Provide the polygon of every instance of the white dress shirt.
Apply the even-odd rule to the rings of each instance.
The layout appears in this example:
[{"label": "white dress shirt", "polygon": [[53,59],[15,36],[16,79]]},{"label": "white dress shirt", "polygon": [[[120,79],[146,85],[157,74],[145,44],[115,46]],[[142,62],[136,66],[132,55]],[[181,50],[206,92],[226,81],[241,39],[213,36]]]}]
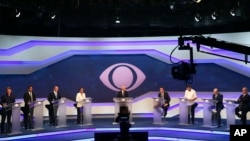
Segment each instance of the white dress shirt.
[{"label": "white dress shirt", "polygon": [[185,90],[185,92],[184,99],[185,97],[188,101],[188,105],[190,105],[194,104],[194,101],[193,101],[196,97],[197,99],[196,91],[193,89],[192,88],[189,92],[189,90]]},{"label": "white dress shirt", "polygon": [[86,94],[84,93],[77,93],[76,96],[77,107],[80,107],[78,108],[85,106],[83,105],[83,101],[86,97]]},{"label": "white dress shirt", "polygon": [[55,98],[57,99],[58,95],[57,92],[54,91]]}]

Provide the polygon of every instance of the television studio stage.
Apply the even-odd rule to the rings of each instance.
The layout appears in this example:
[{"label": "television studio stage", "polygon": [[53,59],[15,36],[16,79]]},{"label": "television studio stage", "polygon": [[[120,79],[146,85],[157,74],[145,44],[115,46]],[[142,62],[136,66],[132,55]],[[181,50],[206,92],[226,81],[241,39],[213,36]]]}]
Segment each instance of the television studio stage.
[{"label": "television studio stage", "polygon": [[234,109],[236,105],[231,100],[237,99],[240,94],[233,92],[221,92],[224,96],[225,107],[221,113],[222,117],[222,126],[218,128],[214,126],[211,120],[211,92],[199,92],[197,101],[198,105],[195,112],[196,119],[194,124],[188,124],[186,102],[182,97],[184,92],[169,92],[171,99],[170,107],[166,118],[162,118],[161,114],[158,109],[153,107],[160,101],[156,98],[157,92],[149,92],[136,98],[115,98],[113,103],[92,103],[92,99],[88,98],[84,101],[85,105],[83,115],[83,124],[76,124],[76,108],[73,106],[75,102],[63,97],[59,102],[58,117],[58,126],[53,127],[48,124],[48,112],[45,106],[48,102],[44,99],[38,99],[34,104],[35,109],[34,116],[34,129],[29,130],[25,130],[22,125],[22,113],[20,109],[23,103],[20,99],[13,105],[12,109],[13,114],[12,119],[12,134],[2,134],[0,140],[23,140],[27,141],[38,140],[42,140],[79,141],[97,141],[101,140],[105,141],[118,140],[121,136],[120,124],[115,121],[121,104],[125,104],[132,113],[130,115],[128,120],[131,125],[129,132],[126,136],[128,140],[141,141],[145,140],[154,141],[173,141],[177,140],[194,141],[229,141],[229,124],[240,124],[239,119],[234,114]]}]

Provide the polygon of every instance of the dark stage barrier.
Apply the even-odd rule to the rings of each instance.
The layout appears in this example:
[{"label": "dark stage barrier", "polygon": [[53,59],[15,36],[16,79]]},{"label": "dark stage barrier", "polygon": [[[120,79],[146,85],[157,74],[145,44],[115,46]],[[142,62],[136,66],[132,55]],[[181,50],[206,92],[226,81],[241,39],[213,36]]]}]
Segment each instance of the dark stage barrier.
[{"label": "dark stage barrier", "polygon": [[94,138],[95,136],[95,141],[148,141],[148,132],[130,132],[130,133],[125,135],[121,135],[120,132],[108,132],[102,133],[104,132],[100,133],[102,132],[98,133],[95,133]]}]

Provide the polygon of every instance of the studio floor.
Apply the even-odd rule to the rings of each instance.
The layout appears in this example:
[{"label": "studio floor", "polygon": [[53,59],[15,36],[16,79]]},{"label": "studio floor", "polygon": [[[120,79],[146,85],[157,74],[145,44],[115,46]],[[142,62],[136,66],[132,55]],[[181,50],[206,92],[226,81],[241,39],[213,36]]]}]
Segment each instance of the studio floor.
[{"label": "studio floor", "polygon": [[[226,128],[226,121],[224,120],[222,121],[222,125],[220,128],[214,127],[203,127],[203,119],[196,119],[194,125],[179,125],[179,117],[167,118],[166,123],[162,125],[154,124],[152,117],[137,117],[133,119],[134,123],[130,129],[130,133],[137,132],[148,132],[148,141],[175,141],[179,140],[188,141],[229,141],[229,132]],[[94,133],[111,132],[120,132],[119,125],[113,125],[113,118],[103,117],[97,117],[92,119],[93,125],[87,126],[77,125],[73,116],[73,117],[67,119],[67,126],[58,128],[49,126],[47,120],[44,120],[44,129],[35,131],[29,130],[21,129],[21,133],[12,135],[0,135],[0,139],[5,141],[10,140],[14,140],[21,141],[19,140],[31,141],[35,140],[54,141],[94,141]],[[240,124],[239,121],[236,121],[237,124]]]}]

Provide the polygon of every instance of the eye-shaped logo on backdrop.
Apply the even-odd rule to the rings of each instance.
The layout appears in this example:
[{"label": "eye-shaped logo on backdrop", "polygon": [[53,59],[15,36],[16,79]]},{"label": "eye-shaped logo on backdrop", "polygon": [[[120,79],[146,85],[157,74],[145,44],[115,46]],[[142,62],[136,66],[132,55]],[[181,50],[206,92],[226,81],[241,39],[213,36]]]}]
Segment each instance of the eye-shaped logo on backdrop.
[{"label": "eye-shaped logo on backdrop", "polygon": [[111,89],[112,90],[116,91],[120,90],[121,86],[126,86],[127,90],[130,91],[134,90],[142,84],[146,77],[144,73],[137,67],[131,64],[125,63],[119,63],[111,66],[104,70],[104,72],[100,75],[100,79],[104,85]]}]

